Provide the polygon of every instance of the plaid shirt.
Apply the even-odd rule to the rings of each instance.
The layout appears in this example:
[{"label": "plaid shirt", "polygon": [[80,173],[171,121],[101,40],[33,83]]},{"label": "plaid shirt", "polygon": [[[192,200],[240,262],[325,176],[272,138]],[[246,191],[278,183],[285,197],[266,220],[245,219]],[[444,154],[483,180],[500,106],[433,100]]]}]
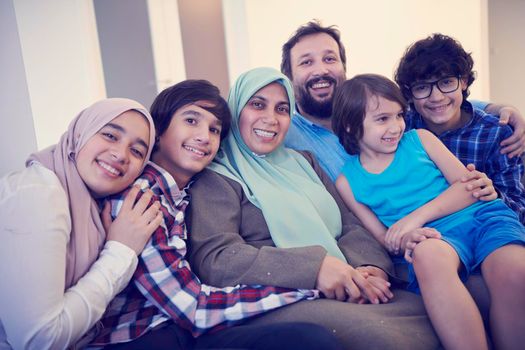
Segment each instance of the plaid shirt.
[{"label": "plaid shirt", "polygon": [[[457,129],[447,131],[438,136],[448,149],[465,165],[473,163],[477,170],[484,172],[492,181],[501,198],[518,216],[521,222],[525,224],[525,188],[521,182],[524,172],[523,160],[519,157],[509,158],[505,155],[500,153],[500,142],[513,134],[510,126],[499,125],[499,118],[472,107],[469,102],[464,101],[461,108],[472,116],[471,120],[465,125]],[[429,129],[420,114],[414,111],[410,111],[407,115],[407,130],[415,128]]]},{"label": "plaid shirt", "polygon": [[[184,212],[188,202],[187,188],[180,191],[173,178],[165,170],[150,162],[139,179],[135,183],[143,189],[150,188],[154,194],[152,201],[159,200],[164,218],[163,222],[155,231],[139,258],[139,264],[131,282],[110,304],[97,328],[97,335],[90,345],[95,346],[124,342],[135,339],[161,323],[171,320],[197,337],[209,330],[215,330],[236,324],[247,318],[300,300],[318,298],[318,292],[311,290],[294,290],[276,287],[239,285],[232,287],[217,288],[202,284],[190,269],[189,263],[185,260],[187,232],[184,222]],[[121,208],[126,192],[110,199],[112,206],[112,215],[114,218]]]}]

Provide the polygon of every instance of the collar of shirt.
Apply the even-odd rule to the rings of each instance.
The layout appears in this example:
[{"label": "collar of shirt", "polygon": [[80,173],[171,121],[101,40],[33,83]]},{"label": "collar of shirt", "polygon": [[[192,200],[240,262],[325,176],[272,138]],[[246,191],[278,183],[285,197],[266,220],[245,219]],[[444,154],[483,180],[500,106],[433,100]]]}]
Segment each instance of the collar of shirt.
[{"label": "collar of shirt", "polygon": [[312,122],[296,112],[293,117],[291,125],[285,140],[285,146],[297,150],[305,150],[311,152],[315,157],[325,172],[328,174],[333,182],[340,173],[344,164],[350,157],[339,142],[338,138],[332,131],[325,128]]},{"label": "collar of shirt", "polygon": [[144,170],[141,176],[135,183],[140,185],[142,189],[143,187],[151,188],[155,195],[165,195],[170,200],[172,205],[176,207],[180,205],[182,201],[187,200],[188,195],[188,191],[193,182],[191,180],[183,189],[179,189],[175,180],[168,171],[153,162],[149,161]]}]

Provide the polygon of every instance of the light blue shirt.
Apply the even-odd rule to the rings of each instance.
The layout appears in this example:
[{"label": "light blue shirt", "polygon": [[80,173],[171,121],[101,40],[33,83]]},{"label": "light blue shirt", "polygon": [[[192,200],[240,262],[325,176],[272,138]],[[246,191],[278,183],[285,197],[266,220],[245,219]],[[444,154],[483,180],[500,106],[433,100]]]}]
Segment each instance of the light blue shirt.
[{"label": "light blue shirt", "polygon": [[483,111],[485,111],[486,108],[489,104],[489,102],[486,102],[478,100],[475,100],[471,99],[473,100],[468,100],[473,106],[474,107]]},{"label": "light blue shirt", "polygon": [[331,131],[308,120],[297,112],[293,116],[291,125],[285,140],[285,146],[297,150],[305,150],[311,152],[320,164],[324,171],[328,174],[332,181],[336,180],[346,162],[350,157],[339,142],[337,136]]}]

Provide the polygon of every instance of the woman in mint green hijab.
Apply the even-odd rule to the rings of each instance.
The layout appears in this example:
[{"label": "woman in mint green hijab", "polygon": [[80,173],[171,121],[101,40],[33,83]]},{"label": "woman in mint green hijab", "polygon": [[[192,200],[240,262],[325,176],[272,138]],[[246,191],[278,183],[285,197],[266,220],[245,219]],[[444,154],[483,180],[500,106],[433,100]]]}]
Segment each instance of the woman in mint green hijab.
[{"label": "woman in mint green hijab", "polygon": [[[391,295],[385,272],[391,268],[391,262],[386,253],[362,227],[341,201],[332,183],[309,153],[301,153],[284,147],[283,142],[289,127],[295,104],[291,82],[282,74],[273,68],[257,68],[242,74],[231,88],[228,101],[232,114],[231,129],[213,163],[198,178],[191,190],[190,213],[190,261],[202,279],[216,285],[228,285],[234,283],[265,284],[294,288],[317,288],[329,297],[342,300],[363,298],[376,303],[388,301]],[[355,265],[376,265],[376,269],[368,267],[363,274],[348,264]],[[344,276],[335,284],[327,274],[337,271]],[[338,288],[325,288],[324,281]]]},{"label": "woman in mint green hijab", "polygon": [[[271,68],[258,68],[240,75],[227,98],[233,116],[231,132],[223,143],[220,154],[210,166],[211,169],[240,183],[250,201],[262,210],[275,245],[284,248],[320,245],[326,249],[329,255],[337,257],[346,263],[346,259],[337,245],[336,240],[341,233],[341,216],[336,203],[304,156],[293,150],[285,148],[282,144],[290,123],[291,110],[295,105],[292,86],[287,78],[279,72]],[[269,90],[275,90],[275,94],[281,98],[275,106],[270,106],[271,101],[262,95],[273,92]],[[243,123],[244,119],[253,121]]]}]

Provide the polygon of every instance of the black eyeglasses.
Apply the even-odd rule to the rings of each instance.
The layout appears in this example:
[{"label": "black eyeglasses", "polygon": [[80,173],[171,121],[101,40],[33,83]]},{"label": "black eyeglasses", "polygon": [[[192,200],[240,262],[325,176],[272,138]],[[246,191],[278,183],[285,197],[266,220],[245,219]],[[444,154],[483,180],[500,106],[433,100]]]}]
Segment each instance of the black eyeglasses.
[{"label": "black eyeglasses", "polygon": [[435,81],[431,82],[417,83],[413,85],[409,88],[412,95],[414,99],[421,99],[428,98],[432,93],[433,87],[436,86],[440,92],[445,93],[450,93],[456,91],[459,87],[460,76],[456,77],[445,77]]}]

